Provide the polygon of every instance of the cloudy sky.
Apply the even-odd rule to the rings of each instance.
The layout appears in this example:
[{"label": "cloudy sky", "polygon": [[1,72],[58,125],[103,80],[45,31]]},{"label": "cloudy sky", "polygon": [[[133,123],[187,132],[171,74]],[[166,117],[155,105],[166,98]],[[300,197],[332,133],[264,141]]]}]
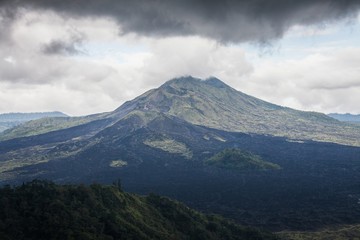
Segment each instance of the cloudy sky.
[{"label": "cloudy sky", "polygon": [[190,0],[75,0],[0,0],[0,112],[62,111],[71,115],[82,115],[113,110],[125,101],[133,98],[151,88],[157,87],[166,81],[175,77],[187,75],[203,78],[215,76],[240,91],[277,104],[304,110],[325,112],[360,113],[360,27],[360,0],[305,0],[301,1],[283,0],[224,0],[220,1]]}]

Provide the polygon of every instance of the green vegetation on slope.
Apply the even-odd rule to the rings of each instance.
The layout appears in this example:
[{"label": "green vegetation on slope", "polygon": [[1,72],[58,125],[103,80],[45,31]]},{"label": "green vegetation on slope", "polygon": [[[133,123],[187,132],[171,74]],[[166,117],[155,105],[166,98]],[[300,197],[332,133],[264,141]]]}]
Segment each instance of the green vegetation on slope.
[{"label": "green vegetation on slope", "polygon": [[69,185],[61,186],[45,181],[35,181],[13,188],[7,186],[0,189],[0,233],[1,239],[15,240],[28,239],[110,239],[192,239],[196,240],[227,239],[277,239],[271,234],[239,226],[216,216],[206,216],[191,209],[180,203],[171,200],[167,198],[154,195],[143,197],[123,192],[120,185],[110,186],[92,185],[88,187],[81,185]]},{"label": "green vegetation on slope", "polygon": [[229,149],[226,149],[216,154],[209,159],[205,161],[206,164],[211,165],[222,168],[230,169],[243,170],[261,170],[280,169],[280,166],[276,164],[265,161],[259,156],[247,151],[242,150],[233,148]]},{"label": "green vegetation on slope", "polygon": [[187,159],[191,159],[193,155],[193,154],[189,148],[183,143],[165,137],[161,139],[153,140],[147,139],[144,143],[144,144],[154,148],[157,148],[170,153],[180,154],[186,158]]}]

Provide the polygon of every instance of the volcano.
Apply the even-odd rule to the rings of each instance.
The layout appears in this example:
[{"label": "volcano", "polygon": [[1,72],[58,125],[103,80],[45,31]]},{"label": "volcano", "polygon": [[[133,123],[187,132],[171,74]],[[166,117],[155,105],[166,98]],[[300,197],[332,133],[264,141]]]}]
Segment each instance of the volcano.
[{"label": "volcano", "polygon": [[[18,184],[35,178],[49,179],[58,183],[110,183],[120,178],[126,190],[142,194],[153,192],[175,198],[201,210],[219,213],[245,224],[263,227],[273,230],[290,229],[300,229],[296,219],[309,215],[307,222],[300,226],[307,229],[331,222],[351,223],[360,218],[360,210],[357,202],[358,188],[353,184],[360,181],[360,128],[356,125],[341,122],[321,113],[300,111],[270,103],[237,91],[216,78],[200,79],[189,77],[182,77],[168,81],[158,88],[149,91],[130,101],[126,102],[114,111],[82,117],[47,118],[28,122],[0,134],[0,180],[2,184]],[[315,218],[311,213],[315,209],[320,212]],[[350,200],[345,196],[354,196],[354,201]]]}]

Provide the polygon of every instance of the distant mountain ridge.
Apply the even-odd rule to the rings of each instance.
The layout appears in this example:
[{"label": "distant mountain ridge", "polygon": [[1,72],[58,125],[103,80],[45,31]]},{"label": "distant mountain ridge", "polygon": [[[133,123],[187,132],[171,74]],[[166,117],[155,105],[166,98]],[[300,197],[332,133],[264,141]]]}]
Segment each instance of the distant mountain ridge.
[{"label": "distant mountain ridge", "polygon": [[68,117],[68,115],[58,111],[54,111],[52,112],[40,112],[22,113],[18,112],[10,113],[4,113],[0,114],[0,120],[1,122],[10,121],[26,121],[35,120],[40,118],[49,117]]},{"label": "distant mountain ridge", "polygon": [[348,113],[344,114],[335,113],[331,113],[327,115],[329,116],[340,121],[347,122],[349,122],[360,123],[360,114],[357,115]]},{"label": "distant mountain ridge", "polygon": [[43,112],[23,113],[4,113],[0,114],[0,132],[18,125],[25,122],[33,120],[35,120],[43,118],[64,117],[69,117],[69,116],[61,112],[55,111],[53,112]]}]

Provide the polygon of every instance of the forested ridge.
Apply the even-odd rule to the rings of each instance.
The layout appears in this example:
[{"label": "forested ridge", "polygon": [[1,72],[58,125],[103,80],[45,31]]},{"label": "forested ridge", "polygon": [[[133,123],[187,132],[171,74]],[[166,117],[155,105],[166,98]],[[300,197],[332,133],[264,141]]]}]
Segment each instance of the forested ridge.
[{"label": "forested ridge", "polygon": [[17,187],[4,186],[0,190],[0,233],[1,239],[99,239],[211,239],[277,239],[272,234],[237,225],[218,216],[205,215],[193,210],[178,202],[152,194],[145,197],[123,192],[119,183],[109,186],[94,184],[89,186],[81,185],[57,185],[51,182],[35,180]]}]

